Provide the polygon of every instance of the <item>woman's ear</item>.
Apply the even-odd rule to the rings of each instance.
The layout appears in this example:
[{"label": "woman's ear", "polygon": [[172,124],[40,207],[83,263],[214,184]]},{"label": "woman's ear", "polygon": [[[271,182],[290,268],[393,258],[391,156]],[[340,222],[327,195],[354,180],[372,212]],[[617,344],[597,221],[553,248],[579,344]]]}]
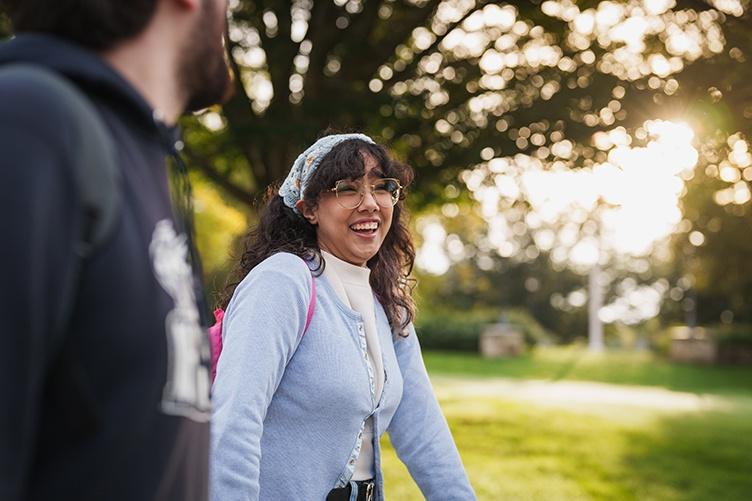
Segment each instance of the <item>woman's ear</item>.
[{"label": "woman's ear", "polygon": [[298,210],[308,222],[314,225],[318,223],[317,211],[309,206],[304,200],[300,200],[296,203],[296,207]]}]

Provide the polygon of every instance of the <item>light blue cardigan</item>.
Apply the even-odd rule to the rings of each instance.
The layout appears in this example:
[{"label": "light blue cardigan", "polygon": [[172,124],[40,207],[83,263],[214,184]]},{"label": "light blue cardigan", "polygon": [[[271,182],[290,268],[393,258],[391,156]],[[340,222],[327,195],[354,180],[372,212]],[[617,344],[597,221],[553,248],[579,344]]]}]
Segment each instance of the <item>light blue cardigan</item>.
[{"label": "light blue cardigan", "polygon": [[[457,450],[429,382],[413,327],[408,337],[393,337],[384,310],[376,300],[376,320],[383,353],[385,384],[378,406],[374,399],[373,379],[365,358],[366,348],[362,316],[342,303],[324,277],[317,277],[315,310],[308,331],[303,335],[309,301],[312,276],[303,260],[291,254],[279,253],[263,261],[238,285],[223,321],[223,347],[213,388],[214,410],[212,421],[210,491],[211,501],[265,500],[323,501],[330,490],[350,482],[365,421],[372,413],[375,438],[387,431],[399,456],[428,500],[475,500]],[[374,441],[376,477],[376,500],[384,500],[378,437]]]}]

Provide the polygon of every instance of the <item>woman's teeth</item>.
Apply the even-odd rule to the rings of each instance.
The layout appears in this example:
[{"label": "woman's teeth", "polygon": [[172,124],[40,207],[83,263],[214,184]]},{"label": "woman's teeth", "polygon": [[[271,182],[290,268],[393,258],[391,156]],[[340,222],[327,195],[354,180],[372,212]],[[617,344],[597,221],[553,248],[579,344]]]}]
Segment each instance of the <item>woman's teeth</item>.
[{"label": "woman's teeth", "polygon": [[362,223],[351,225],[350,228],[355,231],[366,232],[374,231],[378,229],[378,222],[370,222],[368,223]]}]

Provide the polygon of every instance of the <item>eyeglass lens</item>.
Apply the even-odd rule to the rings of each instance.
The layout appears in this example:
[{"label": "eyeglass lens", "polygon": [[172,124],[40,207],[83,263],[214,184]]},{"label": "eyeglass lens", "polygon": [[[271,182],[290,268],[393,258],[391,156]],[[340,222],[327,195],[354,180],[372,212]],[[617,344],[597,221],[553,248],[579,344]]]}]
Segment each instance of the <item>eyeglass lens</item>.
[{"label": "eyeglass lens", "polygon": [[400,191],[400,185],[398,180],[389,178],[379,180],[372,185],[364,185],[364,183],[350,180],[342,180],[337,182],[334,189],[338,202],[345,208],[351,209],[360,205],[364,197],[365,191],[365,186],[370,187],[374,199],[378,205],[385,208],[395,205],[399,199]]}]

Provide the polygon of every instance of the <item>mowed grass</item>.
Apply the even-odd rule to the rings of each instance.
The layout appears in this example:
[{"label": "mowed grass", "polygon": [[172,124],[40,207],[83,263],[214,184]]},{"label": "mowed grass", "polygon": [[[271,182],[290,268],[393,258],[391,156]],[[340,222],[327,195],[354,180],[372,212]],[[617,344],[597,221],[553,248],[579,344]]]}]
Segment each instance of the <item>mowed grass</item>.
[{"label": "mowed grass", "polygon": [[[752,370],[689,367],[668,365],[643,354],[607,354],[598,358],[562,349],[505,362],[512,367],[500,368],[499,362],[458,355],[426,354],[426,363],[437,381],[436,388],[471,481],[480,500],[752,500],[752,386],[744,383],[752,380]],[[491,393],[464,395],[458,382],[465,378],[476,390],[486,376],[560,380],[572,377],[576,380],[656,386],[704,395],[711,393],[712,403],[693,410],[606,404],[558,406]],[[386,480],[386,495],[392,501],[424,499],[385,439],[383,464]],[[467,370],[461,371],[457,361],[465,360]],[[706,402],[708,397],[700,396],[698,402]],[[577,361],[568,365],[569,357]]]},{"label": "mowed grass", "polygon": [[618,384],[657,386],[672,390],[699,393],[740,393],[752,394],[752,367],[736,366],[706,366],[672,363],[647,351],[642,352],[618,351],[597,354],[578,347],[552,347],[534,350],[524,356],[508,359],[485,359],[473,354],[431,352],[423,355],[429,373],[434,374],[474,377],[498,377],[557,381],[562,380],[589,381]]}]

